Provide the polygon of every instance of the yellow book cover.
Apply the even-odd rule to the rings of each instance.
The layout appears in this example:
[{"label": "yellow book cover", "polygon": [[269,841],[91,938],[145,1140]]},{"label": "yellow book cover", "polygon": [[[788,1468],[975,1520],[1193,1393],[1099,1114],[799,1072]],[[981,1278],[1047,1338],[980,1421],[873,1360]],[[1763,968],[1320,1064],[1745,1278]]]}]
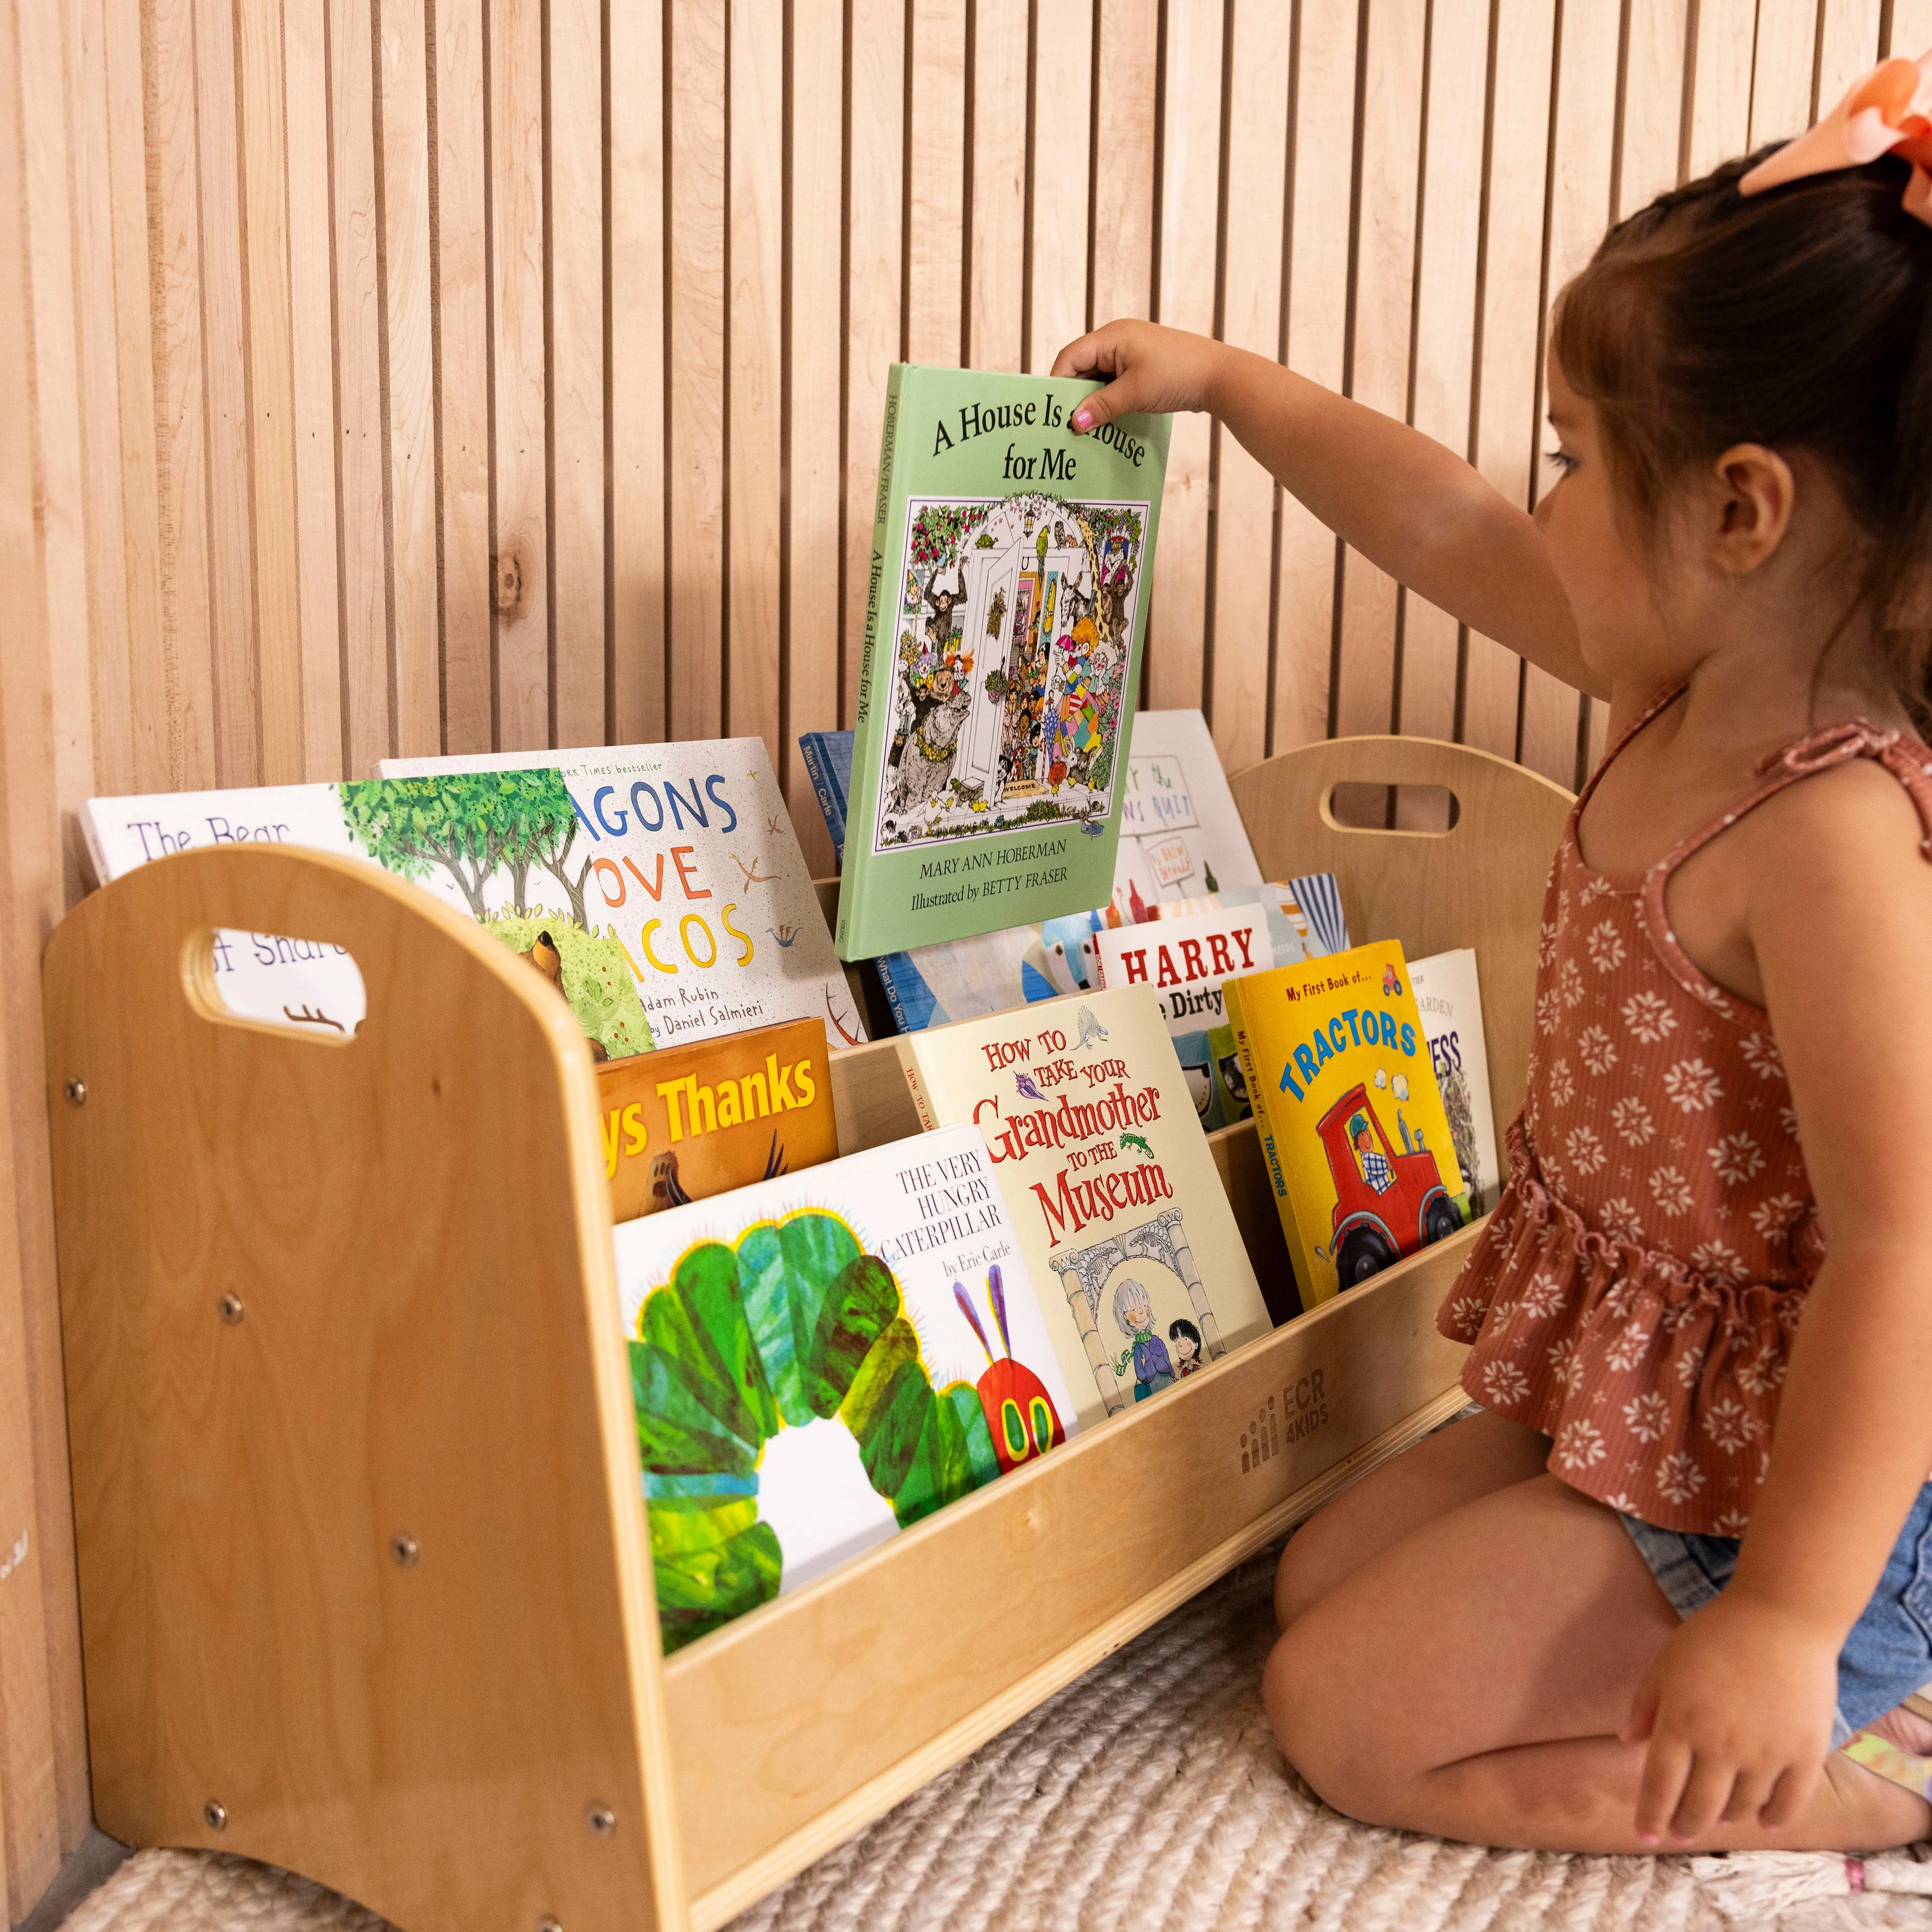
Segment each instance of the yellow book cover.
[{"label": "yellow book cover", "polygon": [[621,1222],[820,1164],[839,1152],[824,1030],[817,1018],[806,1018],[612,1060],[598,1066],[603,1144],[614,1221]]},{"label": "yellow book cover", "polygon": [[1232,1013],[1281,1220],[1305,1306],[1312,1306],[1462,1226],[1469,1216],[1468,1202],[1401,945],[1387,940],[1242,978]]}]

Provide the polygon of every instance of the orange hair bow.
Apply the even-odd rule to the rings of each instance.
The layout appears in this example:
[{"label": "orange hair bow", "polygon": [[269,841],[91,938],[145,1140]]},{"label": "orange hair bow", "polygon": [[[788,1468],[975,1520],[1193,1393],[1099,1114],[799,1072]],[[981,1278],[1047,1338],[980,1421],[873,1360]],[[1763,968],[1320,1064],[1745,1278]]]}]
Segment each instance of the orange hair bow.
[{"label": "orange hair bow", "polygon": [[1906,211],[1932,226],[1932,51],[1915,60],[1896,57],[1882,62],[1855,84],[1829,114],[1804,134],[1791,141],[1747,172],[1738,183],[1740,194],[1748,196],[1799,178],[1864,164],[1888,152],[1896,152],[1912,164],[1912,174],[1903,200]]}]

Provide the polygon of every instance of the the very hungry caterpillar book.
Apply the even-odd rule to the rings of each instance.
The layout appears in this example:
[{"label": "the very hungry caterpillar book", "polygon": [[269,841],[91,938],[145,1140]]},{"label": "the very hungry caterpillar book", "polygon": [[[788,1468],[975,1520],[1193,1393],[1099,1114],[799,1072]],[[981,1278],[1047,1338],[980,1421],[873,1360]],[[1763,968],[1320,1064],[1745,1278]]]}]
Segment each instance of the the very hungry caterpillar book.
[{"label": "the very hungry caterpillar book", "polygon": [[1468,1206],[1402,947],[1388,940],[1228,982],[1224,989],[1280,1214],[1305,1306],[1311,1307],[1464,1225]]},{"label": "the very hungry caterpillar book", "polygon": [[803,1582],[1003,1472],[1048,1453],[1077,1426],[982,1138],[970,1126],[913,1138],[618,1227],[614,1243],[632,1377],[661,1625],[668,1651]]},{"label": "the very hungry caterpillar book", "polygon": [[1081,995],[904,1037],[897,1045],[922,1121],[934,1128],[969,1121],[979,1128],[1024,1253],[1058,1358],[1085,1424],[1157,1394],[1271,1324],[1151,987],[1136,985]]},{"label": "the very hungry caterpillar book", "polygon": [[1112,890],[1131,719],[1168,442],[1168,418],[1124,417],[1090,437],[1073,436],[1067,418],[1095,383],[894,364],[888,383],[838,932],[840,956],[857,959],[1104,904]]},{"label": "the very hungry caterpillar book", "polygon": [[784,1173],[798,1172],[837,1157],[838,1138],[824,1030],[819,1022],[808,1018],[609,1062],[598,1069],[602,1140],[614,1220],[620,1221],[683,1204]]}]

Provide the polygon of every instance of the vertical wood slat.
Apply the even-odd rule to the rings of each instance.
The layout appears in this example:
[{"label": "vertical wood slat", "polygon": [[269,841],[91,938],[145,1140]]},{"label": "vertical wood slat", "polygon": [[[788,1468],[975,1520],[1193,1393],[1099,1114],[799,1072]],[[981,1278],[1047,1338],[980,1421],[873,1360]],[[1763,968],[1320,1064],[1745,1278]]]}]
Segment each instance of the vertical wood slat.
[{"label": "vertical wood slat", "polygon": [[608,86],[610,104],[609,283],[611,496],[610,563],[615,742],[656,740],[665,736],[665,471],[664,256],[664,19],[661,0],[639,0],[610,12]]},{"label": "vertical wood slat", "polygon": [[972,367],[1016,370],[1022,366],[1027,227],[1028,60],[1028,0],[976,0],[971,64],[973,113],[965,133],[971,147],[971,207],[966,356]]},{"label": "vertical wood slat", "polygon": [[438,644],[441,666],[443,748],[452,754],[494,749],[492,624],[495,600],[490,494],[490,301],[486,208],[489,167],[486,140],[482,9],[442,4],[435,14],[435,188],[432,229],[436,420],[436,520],[440,591]]},{"label": "vertical wood slat", "polygon": [[[1426,147],[1424,158],[1420,254],[1417,270],[1414,422],[1418,429],[1466,455],[1470,443],[1474,324],[1477,304],[1484,98],[1488,51],[1488,0],[1434,0],[1430,46]],[[1453,738],[1460,627],[1454,617],[1410,592],[1406,597],[1397,729],[1419,735]]]},{"label": "vertical wood slat", "polygon": [[1745,149],[1753,151],[1767,142],[1790,139],[1805,129],[1810,120],[1820,0],[1758,0]]},{"label": "vertical wood slat", "polygon": [[902,0],[850,0],[847,44],[846,326],[844,340],[845,470],[842,720],[850,725],[856,708],[874,530],[881,425],[888,364],[904,356],[907,320],[902,302],[904,195],[904,8]]},{"label": "vertical wood slat", "polygon": [[724,568],[725,150],[722,85],[725,52],[723,14],[700,0],[671,0],[666,92],[670,178],[667,360],[670,366],[668,473],[670,496],[670,588],[668,645],[670,664],[670,735],[676,740],[719,736],[724,721],[722,604]]},{"label": "vertical wood slat", "polygon": [[1884,0],[1821,0],[1817,70],[1810,117],[1814,120],[1828,112],[1845,92],[1880,57],[1879,38]]},{"label": "vertical wood slat", "polygon": [[838,212],[844,161],[840,103],[843,82],[843,21],[842,0],[794,0],[786,228],[790,238],[786,428],[787,477],[783,628],[788,704],[781,733],[779,772],[808,865],[815,877],[837,870],[823,814],[800,762],[796,739],[802,732],[838,728],[839,698],[841,441],[839,322],[842,301]]},{"label": "vertical wood slat", "polygon": [[1630,0],[1628,44],[1626,55],[1617,218],[1623,219],[1678,183],[1683,142],[1683,115],[1688,0]]},{"label": "vertical wood slat", "polygon": [[908,178],[906,182],[906,358],[916,363],[956,367],[961,361],[964,312],[962,305],[966,0],[913,0],[909,12]]},{"label": "vertical wood slat", "polygon": [[[1222,10],[1188,7],[1168,8],[1164,58],[1160,226],[1154,313],[1163,325],[1211,334],[1216,319],[1223,64]],[[1197,708],[1204,703],[1213,454],[1218,430],[1204,413],[1188,412],[1173,418],[1146,633],[1148,703],[1155,708]],[[1203,209],[1216,209],[1217,219],[1203,219]]]},{"label": "vertical wood slat", "polygon": [[435,418],[428,125],[429,84],[424,0],[377,0],[377,76],[382,110],[380,128],[387,420],[382,454],[391,574],[389,646],[394,694],[392,737],[401,755],[436,754],[442,749],[442,698],[439,641],[434,448]]},{"label": "vertical wood slat", "polygon": [[[1889,44],[1882,51],[1886,56],[1915,58],[1932,46],[1932,0],[1892,0]],[[1828,109],[1829,101],[1822,104]]]},{"label": "vertical wood slat", "polygon": [[780,529],[783,182],[783,41],[752,0],[734,0],[728,56],[730,62],[728,258],[728,429],[729,495],[728,606],[730,700],[725,726],[732,735],[763,736],[776,769],[780,767]]},{"label": "vertical wood slat", "polygon": [[1030,302],[1025,318],[1021,368],[1040,374],[1050,369],[1060,349],[1087,331],[1088,303],[1088,236],[1094,11],[1096,0],[1060,0],[1040,11],[1034,54],[1034,128],[1031,157],[1033,220],[1028,244]]},{"label": "vertical wood slat", "polygon": [[[1354,398],[1399,421],[1408,419],[1424,56],[1419,11],[1396,0],[1371,0],[1361,59],[1358,202],[1351,271],[1355,290],[1349,390]],[[1396,581],[1358,553],[1344,551],[1337,653],[1330,707],[1336,730],[1345,735],[1388,731],[1398,707],[1396,657],[1399,602]]]},{"label": "vertical wood slat", "polygon": [[546,355],[543,11],[540,0],[489,0],[488,70],[494,358],[494,566],[496,741],[502,750],[539,748],[552,744],[548,608],[548,430],[545,391]]},{"label": "vertical wood slat", "polygon": [[[1343,387],[1347,356],[1348,284],[1342,272],[1350,248],[1358,16],[1352,8],[1303,6],[1298,38],[1292,196],[1288,213],[1291,256],[1287,268],[1287,357],[1296,371],[1333,389]],[[1281,502],[1277,632],[1274,665],[1271,745],[1283,749],[1328,733],[1338,548],[1334,534],[1292,498],[1285,496]],[[1217,659],[1225,648],[1217,628],[1215,646]]]},{"label": "vertical wood slat", "polygon": [[550,632],[553,743],[568,747],[606,742],[605,509],[602,10],[598,0],[549,0],[547,185],[550,242],[548,518],[547,608]]},{"label": "vertical wood slat", "polygon": [[1094,91],[1100,111],[1094,130],[1091,322],[1095,326],[1119,316],[1147,316],[1152,310],[1155,163],[1157,152],[1156,86],[1160,21],[1159,0],[1096,0],[1099,67]]},{"label": "vertical wood slat", "polygon": [[1726,159],[1745,152],[1749,130],[1753,52],[1756,27],[1757,0],[1700,0],[1695,13],[1696,34],[1690,57],[1687,173],[1688,178],[1700,178]]},{"label": "vertical wood slat", "polygon": [[345,772],[342,615],[338,523],[338,422],[336,399],[332,190],[333,160],[329,135],[329,62],[321,7],[286,6],[281,22],[292,388],[296,597],[300,656],[302,776],[310,782],[340,778]]}]

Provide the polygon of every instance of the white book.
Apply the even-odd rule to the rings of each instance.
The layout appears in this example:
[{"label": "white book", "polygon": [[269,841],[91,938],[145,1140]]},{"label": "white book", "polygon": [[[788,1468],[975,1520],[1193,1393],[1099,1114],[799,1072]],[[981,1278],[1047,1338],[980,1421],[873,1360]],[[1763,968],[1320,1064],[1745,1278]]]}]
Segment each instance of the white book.
[{"label": "white book", "polygon": [[1457,1162],[1468,1190],[1472,1217],[1495,1208],[1501,1188],[1500,1156],[1491,1102],[1476,955],[1472,949],[1462,949],[1409,962],[1411,982],[1448,1121]]},{"label": "white book", "polygon": [[1121,921],[1136,922],[1159,902],[1190,898],[1263,883],[1258,866],[1202,712],[1194,710],[1142,712],[1133,719],[1113,902]]},{"label": "white book", "polygon": [[[426,761],[421,773],[396,760],[375,781],[89,800],[80,814],[85,837],[103,882],[174,850],[254,839],[298,844],[381,865],[471,915],[517,952],[545,958],[589,1034],[613,1058],[790,1019],[817,1018],[835,1050],[866,1037],[761,739],[751,738],[595,752],[506,754],[487,760]],[[354,1031],[364,1011],[362,977],[346,953],[308,938],[223,932],[216,938],[215,982],[228,1010],[248,1018]]]},{"label": "white book", "polygon": [[1076,1416],[982,1137],[970,1125],[928,1133],[620,1225],[614,1232],[622,1309],[631,1354],[661,1618],[668,1649],[814,1577],[998,1474],[1047,1454],[1076,1430]]}]

